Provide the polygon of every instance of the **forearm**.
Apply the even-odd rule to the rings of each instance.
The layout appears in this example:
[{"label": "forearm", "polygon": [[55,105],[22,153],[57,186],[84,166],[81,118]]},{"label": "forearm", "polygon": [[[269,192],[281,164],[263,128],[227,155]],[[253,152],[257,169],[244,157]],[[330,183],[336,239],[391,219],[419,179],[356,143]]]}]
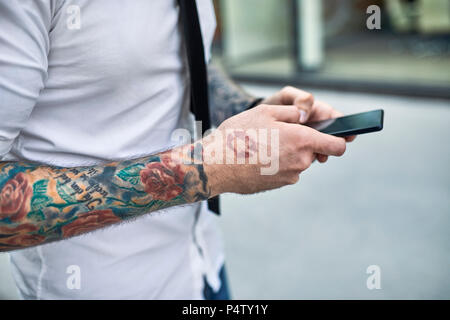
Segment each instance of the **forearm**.
[{"label": "forearm", "polygon": [[221,70],[213,64],[208,64],[208,78],[209,94],[210,108],[212,123],[217,126],[225,120],[230,117],[244,111],[255,101],[255,97],[247,93],[235,83]]},{"label": "forearm", "polygon": [[164,208],[190,203],[207,199],[210,195],[207,179],[200,159],[194,157],[193,144],[184,147],[143,158],[88,167],[63,168],[46,166],[29,163],[7,162],[0,164],[0,251],[13,250],[59,240],[97,229]]}]

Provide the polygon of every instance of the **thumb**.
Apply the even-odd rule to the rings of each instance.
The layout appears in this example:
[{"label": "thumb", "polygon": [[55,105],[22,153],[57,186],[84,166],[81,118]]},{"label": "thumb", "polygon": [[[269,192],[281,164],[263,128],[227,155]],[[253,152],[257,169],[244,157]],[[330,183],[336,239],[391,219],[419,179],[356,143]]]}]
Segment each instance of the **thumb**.
[{"label": "thumb", "polygon": [[314,103],[314,96],[310,93],[306,91],[293,87],[288,86],[282,89],[281,94],[282,92],[282,104],[289,105],[293,104],[299,109],[300,113],[300,123],[306,123],[311,113]]}]

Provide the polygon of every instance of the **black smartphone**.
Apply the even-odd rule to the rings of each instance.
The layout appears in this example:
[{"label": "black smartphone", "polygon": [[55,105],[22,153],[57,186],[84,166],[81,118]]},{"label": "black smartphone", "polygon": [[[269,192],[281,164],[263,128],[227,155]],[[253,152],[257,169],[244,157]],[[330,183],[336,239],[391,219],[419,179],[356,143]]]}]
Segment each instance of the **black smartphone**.
[{"label": "black smartphone", "polygon": [[380,109],[371,111],[335,118],[314,122],[306,123],[306,125],[324,133],[336,136],[343,137],[379,131],[383,129],[384,110]]}]

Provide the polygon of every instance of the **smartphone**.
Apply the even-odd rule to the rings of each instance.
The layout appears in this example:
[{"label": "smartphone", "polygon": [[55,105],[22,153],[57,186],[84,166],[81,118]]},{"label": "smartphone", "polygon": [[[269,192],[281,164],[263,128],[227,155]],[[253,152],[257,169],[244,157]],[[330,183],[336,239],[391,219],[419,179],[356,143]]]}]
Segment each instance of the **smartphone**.
[{"label": "smartphone", "polygon": [[332,135],[342,137],[356,135],[373,132],[381,131],[383,128],[384,110],[379,109],[371,111],[335,118],[314,122],[306,123],[305,125],[313,128],[321,132]]}]

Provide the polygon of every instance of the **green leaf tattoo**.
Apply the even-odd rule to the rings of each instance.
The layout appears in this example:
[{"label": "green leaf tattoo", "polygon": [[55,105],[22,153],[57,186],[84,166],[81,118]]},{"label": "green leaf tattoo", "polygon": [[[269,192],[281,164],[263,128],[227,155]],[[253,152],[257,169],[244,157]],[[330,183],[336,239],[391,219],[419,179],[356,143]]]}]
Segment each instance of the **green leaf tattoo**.
[{"label": "green leaf tattoo", "polygon": [[40,211],[50,203],[52,202],[53,198],[47,195],[48,180],[44,179],[36,181],[33,185],[33,195],[31,199],[31,211],[40,216],[44,215],[41,211],[39,214],[36,212]]},{"label": "green leaf tattoo", "polygon": [[64,185],[63,185],[59,182],[57,182],[57,186],[56,187],[58,195],[67,203],[75,203],[77,202],[76,198],[72,195],[68,194],[64,189]]},{"label": "green leaf tattoo", "polygon": [[48,180],[44,179],[36,181],[33,185],[33,192],[35,195],[38,194],[46,194],[47,190],[48,182]]},{"label": "green leaf tattoo", "polygon": [[135,164],[133,165],[128,167],[124,169],[120,170],[117,176],[124,181],[128,182],[133,185],[137,185],[140,181],[140,172],[145,166],[142,164]]},{"label": "green leaf tattoo", "polygon": [[[29,163],[11,162],[0,162],[0,178],[5,181],[0,187],[0,251],[14,250],[60,240],[95,230],[113,224],[140,216],[161,209],[208,199],[210,192],[202,164],[195,162],[190,153],[168,151],[147,157],[95,166],[67,168],[53,167]],[[192,145],[185,146],[191,151]]]}]

